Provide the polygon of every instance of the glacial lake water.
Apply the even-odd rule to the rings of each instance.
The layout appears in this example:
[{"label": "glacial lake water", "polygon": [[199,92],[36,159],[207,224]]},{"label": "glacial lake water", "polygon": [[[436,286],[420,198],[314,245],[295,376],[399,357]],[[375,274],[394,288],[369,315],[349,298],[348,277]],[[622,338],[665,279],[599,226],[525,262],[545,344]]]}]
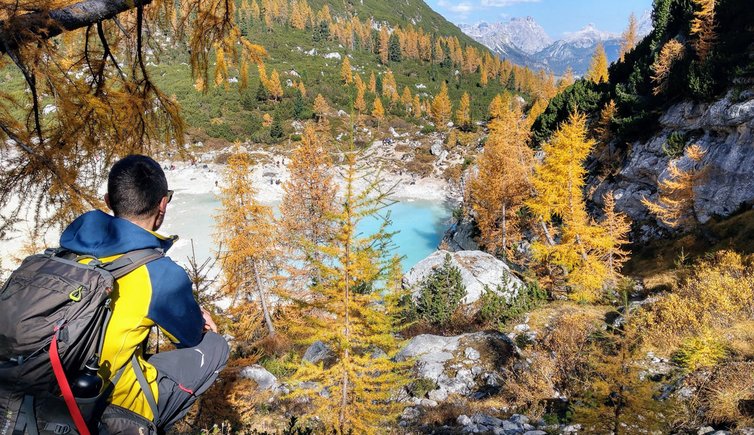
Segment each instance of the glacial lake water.
[{"label": "glacial lake water", "polygon": [[[449,206],[443,203],[424,200],[401,200],[383,210],[383,214],[389,210],[391,222],[388,231],[397,231],[393,238],[395,249],[394,253],[402,257],[402,265],[405,272],[429,254],[435,251],[450,223],[451,210]],[[215,227],[213,216],[218,213],[219,201],[214,194],[193,194],[177,191],[168,209],[167,218],[159,232],[163,234],[178,234],[180,238],[168,253],[171,258],[182,264],[186,264],[191,254],[191,239],[193,242],[197,260],[201,262],[214,254],[216,247],[213,238]],[[370,218],[362,221],[358,228],[363,234],[371,234],[380,227],[382,220],[378,218]]]}]

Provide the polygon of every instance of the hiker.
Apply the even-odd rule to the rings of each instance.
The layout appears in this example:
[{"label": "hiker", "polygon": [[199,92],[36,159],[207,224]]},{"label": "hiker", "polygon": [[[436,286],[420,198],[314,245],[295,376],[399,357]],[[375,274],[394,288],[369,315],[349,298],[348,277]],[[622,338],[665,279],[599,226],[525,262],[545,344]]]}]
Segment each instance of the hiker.
[{"label": "hiker", "polygon": [[[103,379],[117,380],[110,403],[131,411],[152,422],[161,431],[165,431],[185,415],[193,403],[214,381],[227,362],[229,350],[226,340],[217,333],[217,328],[208,311],[197,304],[192,292],[192,284],[184,269],[167,257],[161,257],[142,266],[119,279],[112,293],[112,316],[107,327],[101,356],[99,373]],[[115,216],[99,211],[91,211],[77,218],[63,233],[60,240],[61,247],[82,255],[92,256],[104,262],[112,260],[127,252],[149,248],[168,250],[177,237],[165,237],[156,233],[163,222],[173,193],[168,187],[164,172],[157,162],[146,156],[130,155],[117,162],[110,171],[105,201]],[[178,349],[147,356],[143,347],[153,325],[176,345]],[[140,368],[136,372],[131,362],[134,352]],[[144,382],[149,384],[149,389],[141,389]]]}]

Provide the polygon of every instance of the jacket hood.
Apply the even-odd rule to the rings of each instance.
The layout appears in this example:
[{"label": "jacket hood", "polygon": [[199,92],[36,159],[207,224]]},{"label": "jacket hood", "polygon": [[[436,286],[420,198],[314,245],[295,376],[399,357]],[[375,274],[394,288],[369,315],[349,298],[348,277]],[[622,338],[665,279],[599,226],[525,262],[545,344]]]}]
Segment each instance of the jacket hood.
[{"label": "jacket hood", "polygon": [[101,211],[96,210],[85,213],[72,222],[63,232],[60,239],[60,246],[82,255],[90,255],[98,258],[102,258],[125,253],[134,250],[152,248],[160,248],[166,251],[171,247],[177,236],[166,237],[142,228],[126,219],[112,216]]}]

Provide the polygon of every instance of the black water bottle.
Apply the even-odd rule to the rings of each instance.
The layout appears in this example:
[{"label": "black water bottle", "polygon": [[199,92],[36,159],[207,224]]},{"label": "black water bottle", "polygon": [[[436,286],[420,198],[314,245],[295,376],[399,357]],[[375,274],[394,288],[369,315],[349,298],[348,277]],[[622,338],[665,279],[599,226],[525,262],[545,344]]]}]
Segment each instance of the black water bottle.
[{"label": "black water bottle", "polygon": [[92,398],[98,395],[103,385],[103,381],[98,373],[99,367],[98,362],[98,358],[95,354],[86,364],[85,367],[79,376],[72,383],[71,387],[73,394],[76,398]]}]

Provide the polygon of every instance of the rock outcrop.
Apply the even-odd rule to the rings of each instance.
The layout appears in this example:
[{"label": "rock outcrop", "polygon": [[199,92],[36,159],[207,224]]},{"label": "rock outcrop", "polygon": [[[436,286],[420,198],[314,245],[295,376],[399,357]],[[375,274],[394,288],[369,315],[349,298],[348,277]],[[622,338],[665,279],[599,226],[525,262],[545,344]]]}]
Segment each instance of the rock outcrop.
[{"label": "rock outcrop", "polygon": [[[657,199],[657,182],[667,176],[667,166],[671,159],[663,149],[670,136],[675,133],[683,135],[687,145],[698,143],[706,152],[703,162],[707,171],[703,182],[695,188],[695,210],[703,224],[714,216],[726,217],[754,203],[754,179],[751,175],[754,162],[754,91],[746,91],[737,95],[730,93],[723,99],[712,103],[701,103],[685,102],[670,107],[660,119],[661,130],[647,142],[637,142],[631,145],[631,150],[619,173],[598,184],[592,197],[595,203],[601,206],[603,195],[611,190],[615,192],[616,208],[630,216],[636,222],[644,223],[639,235],[643,241],[657,236],[657,222],[641,202],[642,198]],[[689,164],[688,157],[679,157],[678,164],[681,169]]]},{"label": "rock outcrop", "polygon": [[414,399],[418,402],[425,400],[436,403],[445,400],[449,395],[454,394],[480,399],[497,392],[502,382],[501,369],[512,359],[519,357],[515,344],[505,335],[498,332],[479,332],[448,337],[425,334],[414,337],[408,343],[395,357],[397,361],[415,360],[417,373],[419,377],[432,381],[436,387],[427,393],[427,399],[420,397]]},{"label": "rock outcrop", "polygon": [[244,367],[239,373],[239,377],[252,380],[257,384],[257,390],[262,391],[273,390],[277,389],[280,385],[277,378],[263,367],[255,364],[255,365]]},{"label": "rock outcrop", "polygon": [[509,266],[502,261],[491,255],[481,251],[466,251],[450,252],[443,250],[438,250],[418,263],[403,276],[403,287],[411,289],[413,294],[417,295],[419,291],[419,286],[424,279],[438,267],[442,265],[446,255],[450,254],[452,263],[460,269],[464,285],[466,289],[466,295],[462,302],[466,304],[472,304],[480,298],[485,288],[495,291],[506,297],[509,301],[516,297],[523,283],[511,273]]}]

